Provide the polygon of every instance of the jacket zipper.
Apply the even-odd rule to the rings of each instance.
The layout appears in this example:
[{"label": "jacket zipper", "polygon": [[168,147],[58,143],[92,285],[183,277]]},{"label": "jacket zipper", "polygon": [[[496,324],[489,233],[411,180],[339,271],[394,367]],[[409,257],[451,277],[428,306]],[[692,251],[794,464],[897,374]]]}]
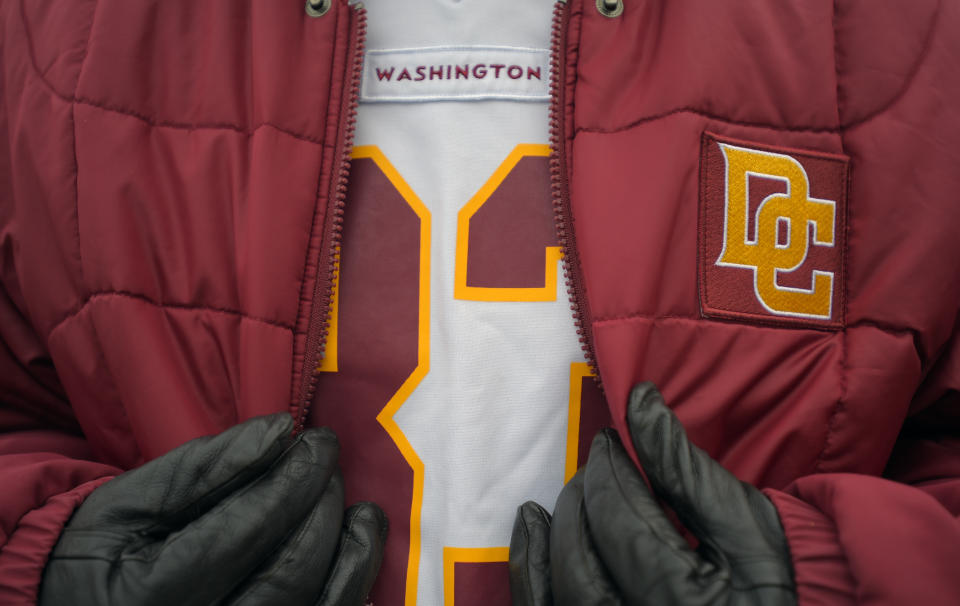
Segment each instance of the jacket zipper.
[{"label": "jacket zipper", "polygon": [[[366,11],[361,3],[353,5],[356,15],[352,36],[349,63],[351,72],[341,100],[344,116],[339,127],[336,155],[340,160],[336,178],[331,181],[329,216],[326,220],[322,246],[327,255],[327,264],[320,266],[313,297],[313,306],[308,326],[299,402],[295,418],[297,434],[303,430],[317,384],[317,370],[329,330],[331,300],[336,275],[342,231],[342,225],[353,138],[355,130],[366,28]],[[551,192],[557,236],[562,253],[565,281],[579,341],[590,368],[599,383],[594,345],[590,328],[591,318],[576,249],[569,192],[564,141],[565,67],[566,28],[569,20],[566,0],[558,0],[554,8],[551,37],[551,57],[550,158]]]},{"label": "jacket zipper", "polygon": [[366,10],[360,2],[349,7],[355,11],[355,20],[351,25],[347,63],[349,72],[341,97],[341,117],[337,135],[337,145],[334,157],[340,159],[336,174],[331,180],[327,215],[324,220],[324,231],[321,242],[321,255],[326,254],[326,263],[319,263],[318,274],[313,295],[311,314],[308,325],[297,411],[295,415],[295,434],[303,431],[316,387],[318,368],[325,347],[330,325],[331,302],[338,264],[344,211],[359,98],[359,90],[362,73],[364,44],[366,35]]},{"label": "jacket zipper", "polygon": [[569,20],[568,0],[557,0],[554,9],[551,38],[550,81],[551,85],[550,126],[550,158],[551,192],[558,243],[561,247],[565,280],[578,338],[590,369],[597,382],[601,386],[591,328],[592,321],[577,253],[570,198],[564,132],[567,27]]}]

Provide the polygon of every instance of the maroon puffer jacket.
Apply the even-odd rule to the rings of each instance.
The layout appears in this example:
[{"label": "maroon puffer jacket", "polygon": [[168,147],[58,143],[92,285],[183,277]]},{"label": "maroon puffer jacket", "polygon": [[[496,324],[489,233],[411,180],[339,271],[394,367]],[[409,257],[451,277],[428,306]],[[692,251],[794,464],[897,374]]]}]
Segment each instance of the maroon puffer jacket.
[{"label": "maroon puffer jacket", "polygon": [[[656,381],[697,443],[743,479],[765,488],[780,511],[793,555],[801,604],[945,604],[960,601],[960,151],[960,5],[942,0],[902,0],[893,3],[629,0],[622,16],[607,19],[589,1],[558,4],[555,40],[554,194],[575,305],[619,430],[630,385],[643,379]],[[284,409],[304,413],[325,331],[333,257],[342,209],[362,38],[362,12],[339,0],[325,17],[308,17],[300,0],[233,2],[131,2],[127,0],[2,1],[0,17],[0,603],[33,603],[46,556],[74,507],[99,484],[192,438],[219,431],[247,417]]]}]

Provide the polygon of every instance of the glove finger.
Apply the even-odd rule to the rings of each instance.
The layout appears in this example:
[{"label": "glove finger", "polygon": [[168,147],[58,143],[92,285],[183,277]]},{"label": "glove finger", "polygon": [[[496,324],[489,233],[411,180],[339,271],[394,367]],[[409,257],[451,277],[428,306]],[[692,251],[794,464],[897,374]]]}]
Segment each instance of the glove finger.
[{"label": "glove finger", "polygon": [[191,603],[206,604],[221,599],[257,569],[309,514],[324,491],[336,467],[337,444],[335,436],[328,430],[309,430],[301,434],[280,460],[255,481],[218,504],[201,517],[171,535],[162,543],[155,543],[137,551],[123,554],[124,566],[132,572],[123,576],[123,582],[140,585],[126,592],[132,596],[145,591],[161,592],[168,588],[191,587]]},{"label": "glove finger", "polygon": [[[627,603],[643,603],[656,597],[651,603],[674,603],[695,604],[708,603],[721,587],[715,585],[718,569],[695,553],[675,528],[657,502],[612,430],[599,432],[593,441],[584,474],[584,485],[586,516],[597,551]],[[696,579],[695,593],[689,596],[682,592],[689,581]]]},{"label": "glove finger", "polygon": [[560,606],[612,606],[622,604],[617,590],[597,552],[588,525],[584,502],[583,475],[583,470],[576,473],[563,489],[558,497],[552,521],[550,536],[550,554],[552,594],[556,604]]},{"label": "glove finger", "polygon": [[240,586],[226,602],[234,606],[251,606],[263,604],[285,604],[289,606],[312,604],[316,596],[322,591],[339,541],[343,519],[344,490],[341,475],[337,471],[331,478],[320,500],[300,526],[260,568]]},{"label": "glove finger", "polygon": [[549,543],[551,523],[551,516],[536,502],[528,501],[519,507],[512,532],[509,553],[510,584],[513,606],[549,606],[552,602],[550,575]]},{"label": "glove finger", "polygon": [[340,548],[317,606],[363,606],[376,578],[382,561],[388,526],[386,516],[378,506],[372,503],[360,503],[353,506],[346,512],[344,528],[340,540]]},{"label": "glove finger", "polygon": [[710,558],[710,550],[721,551],[736,559],[741,556],[757,557],[759,549],[769,553],[771,548],[765,545],[762,536],[775,529],[774,536],[782,534],[774,506],[755,488],[740,481],[702,450],[690,443],[685,430],[675,414],[666,406],[660,393],[651,383],[641,383],[633,389],[628,406],[627,417],[633,444],[639,460],[655,492],[672,507],[684,525],[710,548],[702,551]]},{"label": "glove finger", "polygon": [[250,419],[217,435],[194,439],[162,456],[117,477],[94,491],[70,522],[73,529],[96,528],[114,524],[119,513],[125,519],[144,518],[158,522],[144,532],[162,536],[198,517],[218,502],[262,473],[282,455],[292,442],[293,419],[287,412]]}]

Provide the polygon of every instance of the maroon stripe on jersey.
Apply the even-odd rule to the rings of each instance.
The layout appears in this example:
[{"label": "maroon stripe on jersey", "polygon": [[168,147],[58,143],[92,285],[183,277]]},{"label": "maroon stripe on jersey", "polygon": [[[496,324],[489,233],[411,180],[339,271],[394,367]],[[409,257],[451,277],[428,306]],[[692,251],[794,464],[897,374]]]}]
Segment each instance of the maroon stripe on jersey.
[{"label": "maroon stripe on jersey", "polygon": [[558,246],[550,196],[549,158],[545,156],[526,156],[521,159],[500,185],[471,217],[469,232],[466,282],[469,287],[500,288],[542,288],[545,284],[545,247]]},{"label": "maroon stripe on jersey", "polygon": [[374,501],[383,508],[391,522],[385,557],[371,598],[375,604],[403,604],[409,551],[410,514],[413,495],[413,472],[389,435],[375,418],[417,366],[418,355],[420,219],[371,158],[354,158],[348,191],[340,265],[337,340],[337,372],[320,372],[309,425],[328,425],[336,432],[341,444],[340,466],[344,474],[347,504],[362,500]]},{"label": "maroon stripe on jersey", "polygon": [[577,468],[581,467],[586,464],[593,438],[601,429],[612,426],[612,421],[609,408],[606,403],[604,396],[593,375],[588,375],[581,378],[581,400],[578,439]]},{"label": "maroon stripe on jersey", "polygon": [[478,606],[507,605],[511,604],[508,562],[456,562],[454,566],[454,606]]}]

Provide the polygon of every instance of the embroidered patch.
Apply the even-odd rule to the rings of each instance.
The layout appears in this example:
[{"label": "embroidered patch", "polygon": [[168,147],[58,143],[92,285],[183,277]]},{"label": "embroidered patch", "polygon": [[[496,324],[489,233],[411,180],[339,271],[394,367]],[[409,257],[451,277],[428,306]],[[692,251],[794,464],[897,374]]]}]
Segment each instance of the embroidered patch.
[{"label": "embroidered patch", "polygon": [[704,132],[702,139],[700,177],[699,269],[701,311],[706,316],[835,329],[843,327],[844,256],[846,232],[846,201],[849,160],[846,156],[784,149],[739,141]]},{"label": "embroidered patch", "polygon": [[467,47],[435,47],[366,51],[360,94],[361,101],[376,102],[502,99],[528,101],[549,101],[549,51],[545,49],[471,46]]}]

